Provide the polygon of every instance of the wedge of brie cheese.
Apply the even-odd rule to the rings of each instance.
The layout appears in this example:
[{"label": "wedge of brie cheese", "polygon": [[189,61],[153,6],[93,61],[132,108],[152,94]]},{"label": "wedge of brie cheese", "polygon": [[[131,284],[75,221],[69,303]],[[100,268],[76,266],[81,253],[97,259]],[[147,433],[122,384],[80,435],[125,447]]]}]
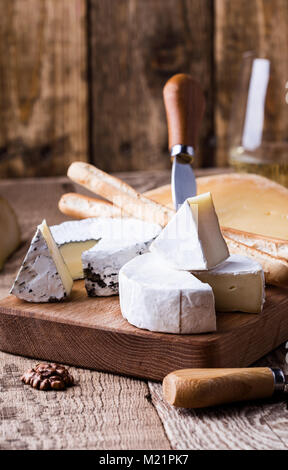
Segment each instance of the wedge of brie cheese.
[{"label": "wedge of brie cheese", "polygon": [[[84,276],[81,257],[82,253],[89,250],[100,240],[105,240],[116,241],[122,243],[128,239],[136,241],[151,241],[160,233],[161,229],[159,225],[144,222],[140,220],[127,218],[92,218],[73,221],[69,221],[51,227],[52,234],[58,246],[66,264],[74,280],[83,278]],[[92,270],[95,264],[92,260]],[[106,254],[109,256],[109,249]]]},{"label": "wedge of brie cheese", "polygon": [[265,299],[265,287],[264,274],[261,265],[248,257],[237,255],[231,255],[228,259],[218,266],[208,271],[193,271],[192,273],[201,281],[207,283],[212,287],[215,299],[216,311],[229,312],[238,311],[250,313],[261,313]]},{"label": "wedge of brie cheese", "polygon": [[155,252],[160,256],[173,268],[184,270],[207,270],[216,266],[229,257],[229,251],[220,230],[218,220],[210,193],[206,193],[195,197],[187,199],[175,215],[152,244],[151,251]]},{"label": "wedge of brie cheese", "polygon": [[201,282],[194,276],[188,272],[173,270],[163,264],[158,256],[152,253],[147,253],[130,261],[121,268],[119,275],[119,284],[120,304],[122,315],[134,326],[156,332],[191,334],[216,331],[216,320],[213,291],[209,285]]},{"label": "wedge of brie cheese", "polygon": [[84,275],[83,270],[81,259],[81,256],[83,252],[88,250],[93,247],[94,247],[98,240],[88,240],[86,241],[80,241],[68,242],[64,244],[59,247],[60,253],[61,253],[71,275],[74,280],[83,279]]},{"label": "wedge of brie cheese", "polygon": [[73,280],[82,279],[84,277],[82,265],[81,256],[84,251],[88,250],[94,246],[100,238],[99,229],[96,227],[102,225],[98,223],[95,218],[86,219],[73,221],[69,221],[56,225],[50,227],[54,239],[73,279]]},{"label": "wedge of brie cheese", "polygon": [[82,261],[84,272],[86,290],[89,296],[104,296],[117,295],[119,291],[118,286],[118,276],[120,268],[130,260],[137,256],[147,252],[151,243],[160,232],[162,228],[157,225],[144,222],[140,220],[132,219],[110,219],[112,230],[110,236],[106,233],[102,239],[91,249],[82,254]]},{"label": "wedge of brie cheese", "polygon": [[37,229],[25,258],[10,292],[19,298],[31,302],[52,302],[62,300],[69,296],[72,288],[73,282],[72,278],[48,226],[45,220],[37,228]]}]

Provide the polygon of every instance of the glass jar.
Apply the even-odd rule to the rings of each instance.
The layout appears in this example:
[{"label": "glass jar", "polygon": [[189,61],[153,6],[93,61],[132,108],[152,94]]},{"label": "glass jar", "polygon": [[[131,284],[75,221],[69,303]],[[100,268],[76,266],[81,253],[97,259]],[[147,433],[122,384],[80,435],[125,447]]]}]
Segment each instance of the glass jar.
[{"label": "glass jar", "polygon": [[238,83],[232,108],[229,130],[229,162],[236,171],[254,173],[268,177],[288,187],[288,58],[274,60],[264,57],[257,57],[255,53],[249,53],[244,54]]}]

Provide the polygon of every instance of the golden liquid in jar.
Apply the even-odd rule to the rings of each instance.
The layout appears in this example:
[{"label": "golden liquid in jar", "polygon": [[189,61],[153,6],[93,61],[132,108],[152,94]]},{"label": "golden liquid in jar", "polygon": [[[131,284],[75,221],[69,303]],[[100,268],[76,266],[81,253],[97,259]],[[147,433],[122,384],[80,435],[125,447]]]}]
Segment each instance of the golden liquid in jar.
[{"label": "golden liquid in jar", "polygon": [[237,172],[246,173],[252,173],[260,175],[270,179],[288,188],[288,160],[283,162],[269,162],[253,161],[248,154],[246,159],[245,154],[239,155],[232,154],[230,157],[230,164]]}]

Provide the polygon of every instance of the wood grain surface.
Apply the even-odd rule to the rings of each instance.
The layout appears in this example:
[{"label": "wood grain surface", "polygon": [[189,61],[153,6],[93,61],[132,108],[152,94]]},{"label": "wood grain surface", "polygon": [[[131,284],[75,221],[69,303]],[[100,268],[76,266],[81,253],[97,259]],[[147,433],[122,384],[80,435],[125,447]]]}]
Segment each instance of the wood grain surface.
[{"label": "wood grain surface", "polygon": [[0,428],[0,450],[35,450],[100,449],[104,450],[115,449],[170,449],[170,445],[157,413],[150,399],[150,395],[147,383],[143,381],[87,370],[70,368],[77,385],[64,392],[55,392],[43,393],[22,384],[20,378],[23,372],[32,367],[35,361],[7,354],[0,352],[0,360],[1,413]]},{"label": "wood grain surface", "polygon": [[87,160],[87,116],[86,112],[87,96],[86,65],[86,32],[85,28],[86,0],[12,0],[0,0],[0,75],[0,177],[61,175],[66,173],[67,168],[73,160]]},{"label": "wood grain surface", "polygon": [[98,167],[106,171],[119,171],[168,168],[170,163],[168,148],[167,128],[162,93],[165,82],[174,74],[179,72],[190,73],[202,83],[207,99],[207,106],[200,141],[200,149],[195,164],[200,167],[202,162],[207,166],[212,166],[212,150],[210,146],[213,129],[212,99],[213,95],[212,79],[213,25],[212,14],[212,0],[157,0],[118,0],[90,0],[89,25],[91,100],[91,161]]},{"label": "wood grain surface", "polygon": [[[24,387],[20,380],[21,374],[35,364],[35,360],[25,358],[0,352],[0,449],[159,449],[170,449],[170,444],[157,413],[151,401],[147,382],[94,371],[71,368],[72,372],[79,386],[62,393],[41,394],[29,387]],[[27,178],[19,181],[5,180],[0,182],[0,194],[5,196],[14,207],[20,222],[23,243],[19,250],[9,259],[0,275],[0,298],[6,296],[26,252],[37,225],[45,215],[49,224],[59,223],[68,219],[57,208],[59,197],[67,191],[74,191],[74,187],[67,178],[44,178],[40,180]],[[145,181],[144,172],[139,175],[133,173],[126,175],[127,179],[139,188]],[[168,172],[155,173],[154,183],[167,181]],[[153,174],[147,174],[148,186],[153,183]]]},{"label": "wood grain surface", "polygon": [[[253,401],[246,403],[225,405],[207,409],[192,410],[172,407],[162,397],[162,385],[154,382],[148,382],[153,402],[159,414],[173,449],[181,450],[185,449],[200,450],[287,450],[288,446],[287,418],[288,420],[287,398],[282,397]],[[288,370],[286,356],[288,348],[284,345],[253,365],[258,366],[282,367],[287,375]]]},{"label": "wood grain surface", "polygon": [[[63,175],[72,160],[88,160],[107,171],[121,171],[149,169],[164,169],[169,167],[167,128],[162,95],[163,84],[176,72],[191,73],[204,87],[207,104],[195,166],[227,165],[228,147],[227,134],[234,92],[238,82],[243,52],[252,51],[277,61],[274,81],[269,88],[272,95],[265,119],[273,123],[273,139],[286,137],[286,118],[277,105],[279,98],[284,99],[287,70],[287,38],[288,8],[285,0],[111,0],[0,0],[1,23],[0,28],[0,176]],[[278,85],[279,77],[283,86]]]},{"label": "wood grain surface", "polygon": [[[176,409],[163,401],[161,384],[128,378],[100,372],[71,368],[79,385],[64,392],[39,392],[20,383],[20,375],[34,364],[33,360],[0,352],[0,392],[1,396],[0,411],[0,449],[7,449],[142,449],[243,449],[288,449],[287,404],[283,399],[268,400],[223,406],[210,409],[192,410]],[[6,296],[26,251],[36,225],[43,216],[43,206],[49,223],[58,223],[66,219],[56,208],[60,195],[73,189],[67,179],[53,178],[54,179],[0,182],[0,194],[5,194],[13,205],[19,217],[24,243],[20,250],[13,255],[0,274],[0,297]],[[141,192],[169,182],[169,171],[143,172],[117,174]],[[286,359],[287,349],[284,345],[255,363],[259,366],[282,367],[288,373]]]},{"label": "wood grain surface", "polygon": [[288,298],[286,289],[274,288],[266,288],[266,300],[262,314],[222,313],[217,315],[217,332],[198,335],[183,335],[156,333],[134,327],[123,318],[120,309],[118,296],[97,298],[91,298],[87,296],[83,280],[74,283],[70,301],[51,304],[35,304],[22,301],[11,295],[0,301],[0,349],[7,352],[50,361],[67,363],[72,365],[154,380],[163,380],[164,376],[174,370],[191,368],[228,367],[246,367],[288,339]]}]

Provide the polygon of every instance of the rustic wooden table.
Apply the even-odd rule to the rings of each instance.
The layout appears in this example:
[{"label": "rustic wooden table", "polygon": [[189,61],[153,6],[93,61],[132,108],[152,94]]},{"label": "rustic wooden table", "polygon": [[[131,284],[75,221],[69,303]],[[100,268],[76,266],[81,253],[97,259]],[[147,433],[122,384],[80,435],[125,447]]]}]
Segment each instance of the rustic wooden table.
[{"label": "rustic wooden table", "polygon": [[[0,449],[152,449],[288,449],[287,402],[274,399],[196,411],[173,408],[162,400],[161,384],[94,371],[71,368],[78,385],[64,392],[40,392],[22,385],[20,377],[24,370],[35,364],[36,360],[10,355],[0,351],[0,405],[1,409],[0,436]],[[57,210],[57,203],[62,193],[75,190],[74,185],[65,178],[43,178],[45,179],[7,180],[0,181],[0,194],[6,196],[14,206],[21,224],[23,244],[7,263],[0,275],[0,298],[6,296],[37,224],[45,217],[50,225],[67,219]],[[141,191],[169,182],[169,173],[165,171],[121,174],[124,179]],[[287,370],[285,359],[285,344],[259,361],[258,365],[280,366]]]}]

